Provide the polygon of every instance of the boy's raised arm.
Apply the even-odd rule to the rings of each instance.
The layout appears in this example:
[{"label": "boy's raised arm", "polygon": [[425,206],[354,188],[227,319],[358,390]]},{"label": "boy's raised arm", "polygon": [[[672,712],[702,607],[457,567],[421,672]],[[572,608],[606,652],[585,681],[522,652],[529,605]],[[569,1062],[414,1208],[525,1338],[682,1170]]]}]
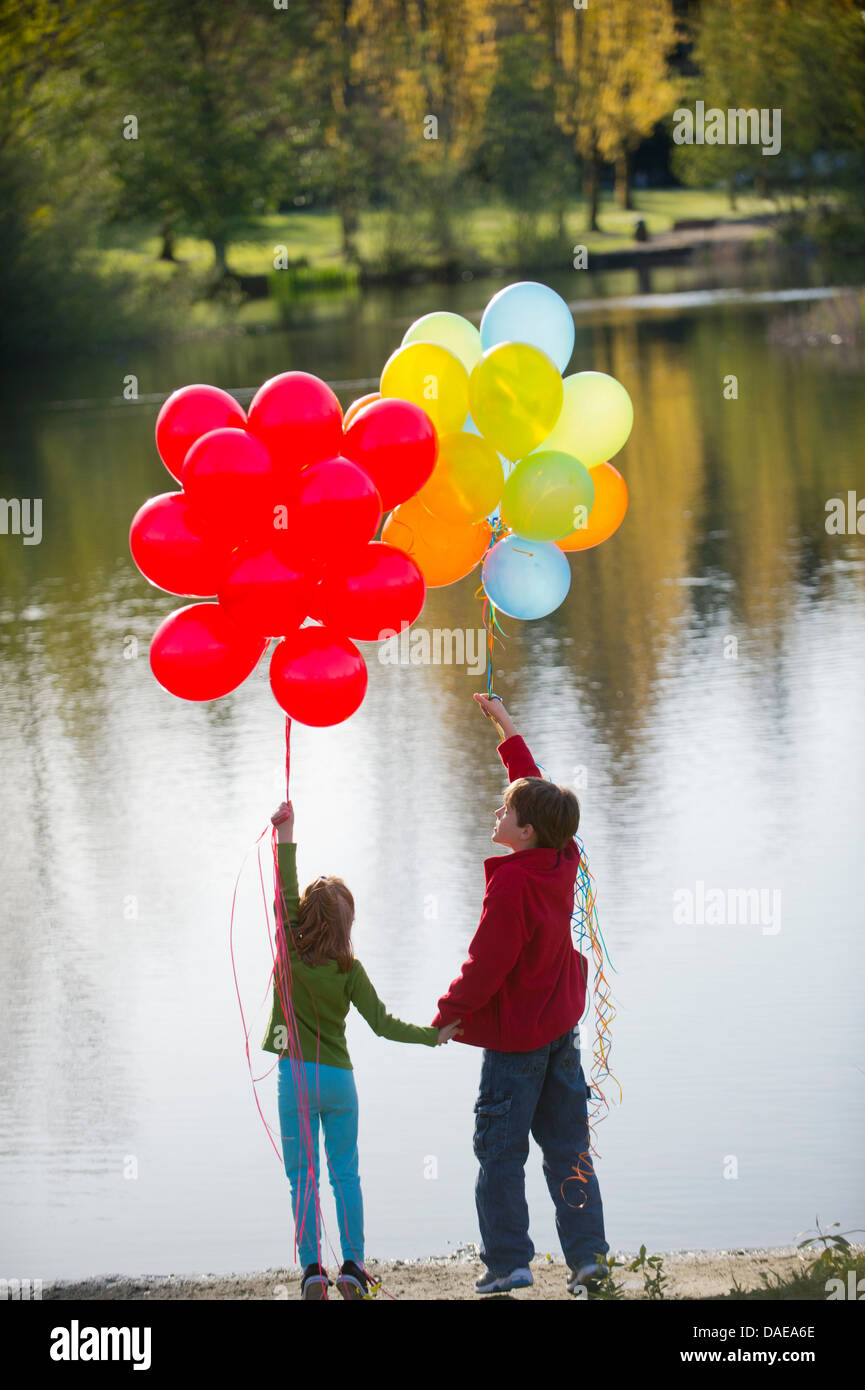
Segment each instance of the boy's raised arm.
[{"label": "boy's raised arm", "polygon": [[502,741],[498,748],[499,755],[507,770],[509,781],[514,781],[523,777],[542,777],[542,773],[535,763],[527,746],[517,730],[500,697],[496,696],[490,697],[477,693],[473,697],[483,713],[495,724]]}]

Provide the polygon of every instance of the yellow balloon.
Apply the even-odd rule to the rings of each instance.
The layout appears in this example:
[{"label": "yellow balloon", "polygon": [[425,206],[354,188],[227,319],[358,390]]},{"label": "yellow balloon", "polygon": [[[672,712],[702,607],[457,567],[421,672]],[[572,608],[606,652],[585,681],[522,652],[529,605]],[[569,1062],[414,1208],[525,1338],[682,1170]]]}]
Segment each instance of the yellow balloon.
[{"label": "yellow balloon", "polygon": [[413,342],[429,342],[443,347],[455,355],[470,373],[483,352],[479,329],[462,316],[446,311],[439,311],[425,315],[410,326],[403,338],[403,345]]},{"label": "yellow balloon", "polygon": [[478,522],[493,512],[501,498],[504,482],[504,472],[498,455],[491,445],[475,434],[459,432],[440,435],[438,456],[433,474],[417,495],[424,506],[434,515],[450,521]]},{"label": "yellow balloon", "polygon": [[563,403],[558,422],[543,446],[545,450],[557,450],[573,455],[590,468],[597,467],[618,453],[630,435],[633,422],[633,407],[627,391],[615,378],[602,372],[586,371],[565,378]]},{"label": "yellow balloon", "polygon": [[472,419],[484,438],[509,460],[519,460],[546,441],[558,420],[562,405],[563,389],[560,373],[550,358],[538,348],[525,343],[507,342],[488,349],[474,368],[469,379],[469,399]]},{"label": "yellow balloon", "polygon": [[402,346],[391,355],[382,372],[380,387],[382,397],[398,398],[414,403],[427,413],[439,434],[461,429],[468,412],[468,375],[464,366],[454,354],[439,345],[425,342],[417,342]]}]

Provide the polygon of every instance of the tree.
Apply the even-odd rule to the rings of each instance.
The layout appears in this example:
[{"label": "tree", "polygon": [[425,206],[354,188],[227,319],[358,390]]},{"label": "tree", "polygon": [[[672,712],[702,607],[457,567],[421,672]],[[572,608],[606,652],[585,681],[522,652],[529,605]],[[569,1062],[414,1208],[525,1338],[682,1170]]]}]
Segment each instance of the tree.
[{"label": "tree", "polygon": [[321,0],[315,9],[316,27],[310,56],[308,96],[321,107],[319,185],[321,192],[335,203],[342,225],[343,253],[349,261],[360,264],[357,237],[361,210],[389,180],[393,167],[400,162],[402,132],[387,103],[400,61],[402,20],[400,0]]},{"label": "tree", "polygon": [[432,237],[445,259],[453,260],[459,252],[454,213],[462,194],[465,171],[476,141],[478,123],[492,83],[496,64],[495,0],[399,0],[401,46],[396,51],[396,65],[391,71],[388,90],[383,96],[385,108],[402,123],[407,172],[413,177],[428,209]]},{"label": "tree", "polygon": [[122,191],[117,204],[119,215],[153,218],[167,231],[181,222],[211,241],[218,275],[228,275],[227,250],[234,227],[243,216],[264,209],[285,183],[306,122],[315,114],[302,106],[301,59],[311,34],[306,6],[281,10],[246,0],[158,0],[129,0],[105,34],[105,81],[114,99],[109,122],[103,132]]},{"label": "tree", "polygon": [[676,88],[669,74],[668,57],[677,41],[671,0],[594,0],[584,9],[562,7],[562,62],[566,80],[560,94],[559,119],[563,129],[572,135],[577,150],[584,159],[588,175],[589,218],[591,230],[598,230],[597,219],[601,163],[607,161],[615,165],[617,198],[621,207],[630,207],[630,155],[671,109],[676,99]]},{"label": "tree", "polygon": [[93,270],[92,254],[103,207],[113,194],[102,143],[93,136],[90,125],[99,101],[87,74],[96,57],[94,35],[108,7],[99,0],[36,0],[26,7],[4,0],[0,8],[0,299],[4,307],[0,322],[3,353],[16,354],[50,346],[67,346],[86,323],[92,326],[107,309],[105,288]]},{"label": "tree", "polygon": [[[573,154],[555,122],[555,93],[542,36],[536,33],[522,33],[498,39],[498,66],[479,132],[479,147],[473,168],[494,187],[517,214],[518,256],[531,256],[539,214],[551,208],[561,218],[565,194],[573,177]],[[560,224],[558,231],[560,245],[565,246],[564,232]]]},{"label": "tree", "polygon": [[706,109],[780,111],[780,151],[764,156],[762,143],[680,144],[674,149],[673,170],[688,184],[725,181],[733,199],[738,184],[749,182],[774,198],[806,196],[823,188],[845,188],[852,199],[862,201],[862,158],[865,147],[865,26],[856,8],[843,0],[706,0],[702,12],[693,55],[700,74],[689,82],[688,100],[703,99]]}]

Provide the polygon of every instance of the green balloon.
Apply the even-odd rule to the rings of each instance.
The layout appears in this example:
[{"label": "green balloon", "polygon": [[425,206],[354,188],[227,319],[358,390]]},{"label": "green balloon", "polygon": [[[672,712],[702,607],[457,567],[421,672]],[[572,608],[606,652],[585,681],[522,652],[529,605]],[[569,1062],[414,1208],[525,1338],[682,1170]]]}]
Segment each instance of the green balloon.
[{"label": "green balloon", "polygon": [[501,503],[502,520],[517,535],[533,541],[554,541],[563,538],[585,524],[594,502],[595,487],[590,472],[579,460],[568,454],[555,450],[541,450],[525,457],[517,464],[505,482]]}]

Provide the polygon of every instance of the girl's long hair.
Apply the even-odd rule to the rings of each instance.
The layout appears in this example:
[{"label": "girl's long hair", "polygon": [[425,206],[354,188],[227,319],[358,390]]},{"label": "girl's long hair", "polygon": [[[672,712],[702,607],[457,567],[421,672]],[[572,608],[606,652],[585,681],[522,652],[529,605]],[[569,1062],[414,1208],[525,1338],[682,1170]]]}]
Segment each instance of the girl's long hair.
[{"label": "girl's long hair", "polygon": [[307,886],[299,902],[297,923],[294,938],[298,952],[306,965],[320,966],[332,959],[337,959],[340,973],[346,973],[355,962],[351,942],[351,929],[354,918],[355,908],[353,896],[341,878],[330,876],[321,876]]}]

